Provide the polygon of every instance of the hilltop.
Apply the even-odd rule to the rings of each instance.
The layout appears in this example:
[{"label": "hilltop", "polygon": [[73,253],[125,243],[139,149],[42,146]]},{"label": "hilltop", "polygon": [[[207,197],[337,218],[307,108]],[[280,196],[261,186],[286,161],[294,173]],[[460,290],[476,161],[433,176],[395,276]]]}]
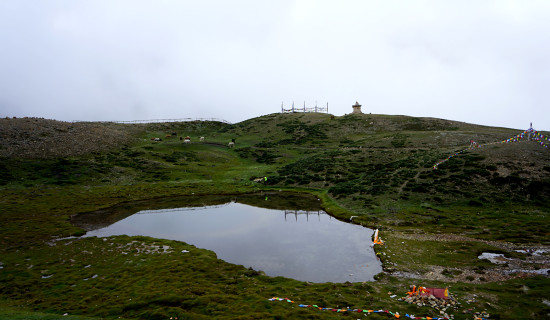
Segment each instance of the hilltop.
[{"label": "hilltop", "polygon": [[[77,156],[97,152],[113,150],[134,143],[145,132],[158,132],[162,139],[164,133],[169,134],[176,130],[192,133],[209,133],[219,129],[223,131],[231,131],[236,136],[252,134],[263,140],[281,137],[280,141],[273,141],[269,143],[301,144],[325,138],[347,144],[351,142],[361,143],[360,136],[406,131],[419,132],[441,132],[452,131],[456,133],[447,137],[444,133],[431,142],[423,141],[421,145],[412,145],[408,146],[443,147],[458,145],[464,145],[469,138],[474,138],[482,142],[516,132],[510,129],[493,128],[453,121],[430,118],[419,118],[403,116],[363,115],[350,115],[339,117],[316,113],[296,113],[292,114],[273,114],[251,119],[232,125],[219,122],[197,121],[166,123],[132,124],[124,124],[112,122],[67,122],[41,118],[0,118],[0,157],[17,158],[47,158],[69,156]],[[282,138],[285,133],[291,135]]]},{"label": "hilltop", "polygon": [[[24,305],[60,313],[64,307],[74,313],[98,316],[165,319],[177,313],[192,318],[224,316],[221,310],[230,309],[236,318],[297,317],[290,311],[260,302],[267,296],[287,294],[313,303],[320,291],[325,305],[335,305],[371,303],[417,313],[416,307],[404,307],[386,296],[415,281],[436,286],[449,286],[462,299],[472,299],[472,291],[479,296],[472,306],[490,311],[503,319],[532,318],[550,313],[540,292],[548,292],[549,249],[550,151],[533,141],[502,143],[523,130],[483,126],[442,119],[368,114],[355,114],[338,117],[320,113],[269,114],[234,124],[211,121],[129,124],[90,122],[71,123],[37,118],[0,119],[0,220],[0,250],[5,268],[0,274],[0,291],[5,305]],[[323,208],[334,217],[372,228],[378,228],[387,245],[376,248],[385,270],[374,284],[307,284],[280,278],[268,278],[255,271],[221,262],[211,253],[181,243],[144,238],[113,237],[108,240],[92,239],[50,241],[54,238],[82,235],[84,230],[69,223],[73,215],[146,200],[187,195],[223,195],[286,190],[311,193],[321,199]],[[125,252],[139,245],[147,247],[165,245],[198,253],[184,260],[174,254],[153,257],[113,255],[112,250]],[[102,276],[93,287],[70,287],[86,265]],[[483,252],[502,253],[508,262],[499,266],[477,257]],[[40,277],[53,271],[64,275],[45,283]],[[97,300],[101,307],[94,307],[68,297]],[[331,318],[328,314],[305,311],[304,316]],[[100,252],[110,259],[99,259],[88,252]],[[456,319],[472,317],[466,310],[464,315],[456,314]],[[469,148],[472,139],[482,147]],[[183,285],[169,276],[175,272]],[[120,281],[114,294],[112,280]],[[181,138],[190,136],[190,144],[184,144]],[[452,157],[435,168],[434,164]],[[523,310],[534,310],[527,316]],[[234,140],[234,148],[227,147]]]},{"label": "hilltop", "polygon": [[[428,228],[434,225],[451,227],[457,232],[469,232],[493,239],[538,239],[548,243],[547,232],[536,232],[537,236],[516,234],[500,227],[520,219],[512,213],[524,205],[546,208],[550,197],[550,151],[533,142],[498,143],[468,150],[470,139],[481,145],[503,141],[520,133],[513,129],[489,127],[442,119],[364,114],[355,114],[338,117],[320,113],[267,114],[235,124],[204,121],[168,123],[134,124],[67,122],[32,118],[0,119],[0,172],[4,173],[0,181],[6,187],[41,185],[96,185],[152,183],[236,183],[247,185],[259,177],[268,177],[267,186],[325,190],[344,207],[359,214],[359,223]],[[489,222],[481,228],[470,226],[467,218],[460,222],[455,215],[438,214],[437,220],[417,217],[418,210],[429,209],[442,212],[459,206],[468,210],[505,210],[509,221]],[[464,150],[461,154],[433,169],[435,163]],[[180,139],[185,136],[191,136],[191,144],[185,146]],[[230,140],[237,141],[234,149],[226,148]],[[537,228],[544,229],[547,223],[541,223]],[[494,232],[486,233],[487,228],[495,228]],[[157,142],[151,140],[158,137],[164,140]]]},{"label": "hilltop", "polygon": [[[388,193],[399,196],[396,200],[415,198],[419,201],[440,202],[450,197],[453,202],[462,199],[485,202],[499,202],[506,198],[516,201],[548,201],[550,193],[545,182],[550,176],[550,152],[534,143],[526,142],[497,144],[468,151],[433,170],[433,164],[461,150],[467,149],[471,139],[482,145],[505,140],[518,134],[518,130],[483,126],[441,119],[364,114],[339,117],[318,113],[295,113],[291,114],[272,114],[247,120],[236,124],[197,121],[173,123],[129,124],[82,122],[71,123],[36,118],[0,119],[0,156],[5,159],[0,169],[16,177],[17,170],[8,170],[5,165],[17,159],[28,159],[19,165],[42,159],[47,162],[70,161],[98,169],[87,172],[92,181],[109,179],[109,173],[116,171],[125,172],[137,179],[144,178],[143,171],[155,172],[157,177],[163,176],[165,181],[175,178],[174,169],[185,165],[187,175],[205,171],[193,162],[209,163],[219,157],[263,166],[263,170],[239,178],[246,180],[268,175],[270,185],[299,186],[328,190],[336,197],[356,195],[370,207],[377,206],[374,199]],[[73,167],[74,175],[70,171],[58,173],[67,182],[87,175]],[[192,144],[187,147],[181,143],[181,136],[191,136]],[[236,140],[234,152],[229,153],[225,147],[230,140]],[[165,140],[160,142],[151,141],[155,136]],[[14,180],[3,178],[5,184]],[[205,142],[199,142],[199,137],[205,137]],[[173,177],[165,176],[168,170]]]},{"label": "hilltop", "polygon": [[15,158],[45,158],[78,156],[95,152],[100,152],[118,148],[128,144],[136,134],[136,129],[128,127],[123,127],[114,123],[84,122],[77,122],[73,123],[39,118],[1,118],[0,123],[0,157]]}]

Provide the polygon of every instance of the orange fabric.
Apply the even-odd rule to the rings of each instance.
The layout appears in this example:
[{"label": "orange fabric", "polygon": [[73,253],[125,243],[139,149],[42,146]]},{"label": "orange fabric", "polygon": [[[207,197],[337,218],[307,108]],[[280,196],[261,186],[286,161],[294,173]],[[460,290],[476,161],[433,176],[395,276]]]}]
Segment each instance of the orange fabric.
[{"label": "orange fabric", "polygon": [[449,295],[448,290],[448,288],[428,288],[420,286],[417,289],[414,285],[412,291],[407,292],[408,295],[413,296],[411,295],[416,295],[425,296],[432,295],[437,298],[442,299],[448,299]]}]

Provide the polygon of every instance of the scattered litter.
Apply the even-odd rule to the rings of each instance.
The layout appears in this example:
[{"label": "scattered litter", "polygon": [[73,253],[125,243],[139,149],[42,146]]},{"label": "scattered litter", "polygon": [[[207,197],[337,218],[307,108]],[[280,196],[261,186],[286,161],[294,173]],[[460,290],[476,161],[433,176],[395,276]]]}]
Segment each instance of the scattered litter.
[{"label": "scattered litter", "polygon": [[53,276],[54,275],[44,275],[40,278],[45,279],[47,279]]},{"label": "scattered litter", "polygon": [[186,250],[182,250],[182,253],[187,253],[191,251]]}]

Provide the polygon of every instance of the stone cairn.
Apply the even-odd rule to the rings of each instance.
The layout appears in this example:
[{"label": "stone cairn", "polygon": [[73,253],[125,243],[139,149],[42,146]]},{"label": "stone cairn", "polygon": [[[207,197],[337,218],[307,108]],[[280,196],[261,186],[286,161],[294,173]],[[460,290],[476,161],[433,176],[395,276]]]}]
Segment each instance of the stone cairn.
[{"label": "stone cairn", "polygon": [[460,304],[455,297],[450,294],[444,298],[437,297],[432,294],[422,292],[423,287],[419,287],[417,292],[416,286],[411,286],[407,296],[397,299],[406,302],[410,304],[415,304],[419,307],[423,307],[427,306],[438,310],[441,316],[446,319],[454,319],[454,315],[449,315],[447,311],[457,311],[460,306]]}]

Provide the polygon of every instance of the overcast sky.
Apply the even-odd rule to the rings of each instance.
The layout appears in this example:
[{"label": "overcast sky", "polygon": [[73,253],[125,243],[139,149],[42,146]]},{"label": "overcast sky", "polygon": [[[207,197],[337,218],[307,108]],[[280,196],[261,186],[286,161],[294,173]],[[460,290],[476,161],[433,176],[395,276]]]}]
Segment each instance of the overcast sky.
[{"label": "overcast sky", "polygon": [[376,1],[277,1],[271,0],[229,1],[199,0],[195,1],[39,0],[0,0],[0,117],[41,117],[60,120],[116,120],[214,118],[235,122],[280,111],[281,103],[289,108],[294,100],[296,106],[329,105],[329,113],[339,116],[349,113],[357,99],[366,113],[434,117],[492,126],[526,129],[531,121],[536,129],[550,131],[550,1],[463,0],[405,1],[380,0]]}]

